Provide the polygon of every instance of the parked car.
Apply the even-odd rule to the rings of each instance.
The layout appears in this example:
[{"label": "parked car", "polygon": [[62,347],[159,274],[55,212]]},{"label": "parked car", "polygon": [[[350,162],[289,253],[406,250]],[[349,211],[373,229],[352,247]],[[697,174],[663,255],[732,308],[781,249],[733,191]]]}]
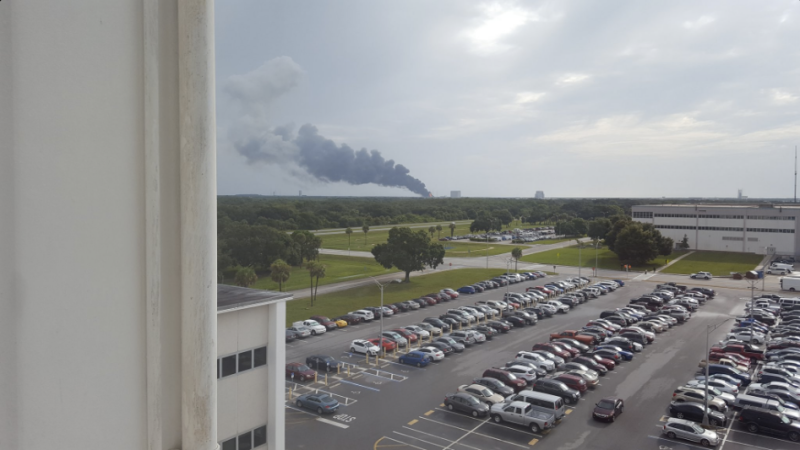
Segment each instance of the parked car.
[{"label": "parked car", "polygon": [[291,330],[287,329],[286,331],[285,338],[285,342],[290,342],[294,341],[298,339],[298,333],[295,332]]},{"label": "parked car", "polygon": [[608,397],[600,400],[595,406],[592,416],[595,420],[614,422],[619,415],[622,414],[624,407],[624,401],[621,399],[612,397]]},{"label": "parked car", "polygon": [[709,272],[698,272],[690,275],[690,278],[695,279],[700,279],[709,280],[713,278],[713,275]]},{"label": "parked car", "polygon": [[434,340],[434,342],[438,342],[443,343],[452,347],[455,353],[462,353],[465,349],[465,345],[456,341],[452,338],[446,336],[442,336]]},{"label": "parked car", "polygon": [[428,365],[431,361],[431,357],[420,351],[412,351],[402,355],[398,358],[398,362],[402,364],[415,365],[418,367],[424,367]]},{"label": "parked car", "polygon": [[311,393],[309,394],[305,394],[298,396],[295,402],[296,406],[302,408],[307,408],[315,411],[319,414],[329,413],[333,413],[338,410],[340,405],[338,401],[326,393]]},{"label": "parked car", "polygon": [[483,377],[488,377],[497,379],[514,390],[516,392],[523,390],[528,385],[525,381],[505,370],[496,368],[492,368],[484,370]]},{"label": "parked car", "polygon": [[[685,402],[673,402],[670,403],[669,410],[669,416],[701,423],[703,420],[705,408],[703,403]],[[727,417],[722,413],[709,408],[708,412],[709,422],[712,426],[723,427],[727,425]]]},{"label": "parked car", "polygon": [[501,403],[493,405],[490,409],[490,413],[493,420],[497,423],[507,422],[525,427],[536,433],[553,427],[555,422],[555,416],[537,410],[529,403],[518,401],[507,403]]},{"label": "parked car", "polygon": [[377,356],[380,350],[378,346],[366,340],[356,339],[351,342],[350,349],[350,353],[358,353],[367,354],[371,356]]},{"label": "parked car", "polygon": [[457,392],[464,393],[471,395],[480,401],[490,406],[494,404],[503,402],[505,397],[479,384],[471,384],[469,385],[462,385],[457,388]]},{"label": "parked car", "polygon": [[682,439],[699,443],[705,447],[709,447],[718,445],[720,441],[717,433],[711,430],[707,430],[696,424],[690,421],[681,419],[669,418],[663,427],[662,434],[666,435],[669,439]]},{"label": "parked car", "polygon": [[563,382],[566,386],[579,392],[582,394],[588,390],[588,386],[585,380],[581,377],[576,375],[566,374],[559,374],[552,379]]},{"label": "parked car", "polygon": [[313,369],[326,371],[327,372],[335,372],[339,367],[343,367],[345,363],[335,360],[332,356],[324,355],[314,355],[306,358],[306,365]]},{"label": "parked car", "polygon": [[464,286],[460,288],[456,291],[460,294],[474,294],[476,293],[476,289],[474,287],[470,286]]},{"label": "parked car", "polygon": [[543,378],[535,380],[531,386],[531,390],[561,397],[567,404],[575,404],[580,400],[581,396],[580,391],[571,388],[561,381],[547,378]]},{"label": "parked car", "polygon": [[481,377],[473,379],[473,383],[484,387],[490,389],[491,391],[504,397],[504,398],[514,393],[514,390],[495,378],[485,377]]},{"label": "parked car", "polygon": [[316,372],[304,364],[295,362],[287,363],[285,367],[286,378],[289,378],[295,381],[303,381],[307,380],[314,379],[316,375]]},{"label": "parked car", "polygon": [[[325,326],[328,331],[334,330],[340,327],[336,322],[325,316],[316,315],[309,318],[312,320],[314,320],[324,326]],[[345,324],[344,326],[346,326],[346,322]]]},{"label": "parked car", "polygon": [[396,342],[388,338],[384,337],[385,338],[373,338],[366,340],[382,349],[386,352],[391,352],[396,350],[398,346]]},{"label": "parked car", "polygon": [[474,417],[486,417],[489,413],[489,406],[486,404],[481,402],[473,396],[465,393],[457,393],[453,394],[447,394],[444,400],[444,404],[447,409],[451,411],[460,411],[471,415]]},{"label": "parked car", "polygon": [[760,433],[773,435],[781,437],[785,437],[794,442],[800,441],[800,423],[789,419],[784,415],[776,411],[769,410],[762,408],[746,406],[742,410],[739,415],[739,423],[751,433]]},{"label": "parked car", "polygon": [[435,347],[431,346],[427,346],[418,349],[415,351],[423,353],[429,356],[432,361],[440,361],[444,359],[446,355],[442,351]]}]

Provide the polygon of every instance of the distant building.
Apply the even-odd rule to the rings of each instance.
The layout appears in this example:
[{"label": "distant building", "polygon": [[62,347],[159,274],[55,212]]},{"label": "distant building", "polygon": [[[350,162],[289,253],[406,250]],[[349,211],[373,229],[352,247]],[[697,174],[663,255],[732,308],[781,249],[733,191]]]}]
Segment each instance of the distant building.
[{"label": "distant building", "polygon": [[536,191],[535,196],[536,199],[543,199],[545,198],[544,193],[543,191]]},{"label": "distant building", "polygon": [[461,198],[461,191],[451,191],[450,195],[452,199],[453,198]]}]

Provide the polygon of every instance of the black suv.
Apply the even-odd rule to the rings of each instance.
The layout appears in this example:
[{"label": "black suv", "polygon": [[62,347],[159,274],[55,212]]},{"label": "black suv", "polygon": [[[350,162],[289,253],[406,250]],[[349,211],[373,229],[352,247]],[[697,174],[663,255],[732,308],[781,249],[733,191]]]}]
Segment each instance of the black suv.
[{"label": "black suv", "polygon": [[779,412],[757,407],[745,406],[742,410],[739,416],[739,421],[750,433],[758,433],[769,434],[781,437],[786,437],[795,442],[800,441],[800,423],[794,422]]},{"label": "black suv", "polygon": [[531,390],[561,397],[568,404],[576,404],[580,399],[580,394],[577,390],[569,388],[566,384],[558,380],[541,378],[536,380],[535,380],[530,388]]}]

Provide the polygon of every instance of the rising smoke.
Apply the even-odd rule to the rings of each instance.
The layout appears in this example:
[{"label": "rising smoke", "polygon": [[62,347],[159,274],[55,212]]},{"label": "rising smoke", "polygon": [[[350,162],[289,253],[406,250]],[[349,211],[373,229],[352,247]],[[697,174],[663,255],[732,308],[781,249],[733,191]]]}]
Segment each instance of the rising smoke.
[{"label": "rising smoke", "polygon": [[231,130],[231,140],[236,151],[246,158],[249,163],[262,163],[298,167],[317,180],[324,182],[345,182],[353,185],[374,184],[384,186],[405,188],[421,196],[431,195],[422,181],[409,175],[409,170],[404,166],[385,159],[377,150],[354,150],[346,144],[339,145],[319,134],[315,125],[305,124],[295,134],[292,125],[272,127],[268,124],[267,111],[271,102],[296,86],[305,72],[289,57],[280,57],[269,61],[257,69],[244,75],[229,78],[222,90],[239,105],[242,115],[238,125]]}]

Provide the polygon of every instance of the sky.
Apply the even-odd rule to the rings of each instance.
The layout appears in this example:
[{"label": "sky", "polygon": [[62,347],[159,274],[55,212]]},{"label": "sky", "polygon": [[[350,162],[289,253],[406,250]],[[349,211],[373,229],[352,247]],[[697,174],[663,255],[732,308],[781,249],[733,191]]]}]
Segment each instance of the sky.
[{"label": "sky", "polygon": [[219,194],[342,196],[448,196],[457,189],[466,197],[532,197],[540,189],[549,197],[735,197],[739,188],[748,197],[794,197],[794,154],[800,135],[800,2],[787,0],[633,2],[629,1],[374,1],[237,0],[216,3],[217,174]]}]

